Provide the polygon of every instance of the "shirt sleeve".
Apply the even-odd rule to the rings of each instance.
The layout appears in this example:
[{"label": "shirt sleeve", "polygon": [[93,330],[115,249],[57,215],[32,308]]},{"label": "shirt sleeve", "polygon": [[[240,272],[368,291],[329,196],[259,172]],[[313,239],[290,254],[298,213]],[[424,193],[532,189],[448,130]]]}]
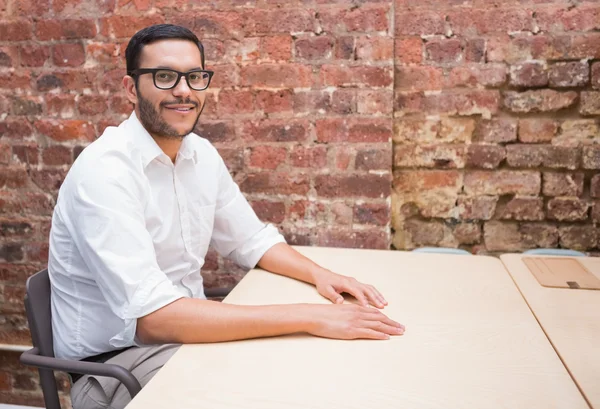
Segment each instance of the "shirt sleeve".
[{"label": "shirt sleeve", "polygon": [[113,171],[108,174],[97,174],[79,182],[73,186],[65,207],[70,222],[69,230],[80,253],[87,266],[94,275],[96,283],[113,313],[123,321],[123,330],[110,339],[110,344],[118,348],[134,344],[137,319],[151,313],[176,300],[183,297],[157,264],[152,238],[145,227],[143,190],[133,171],[128,175],[124,172]]},{"label": "shirt sleeve", "polygon": [[275,226],[261,222],[254,211],[241,192],[238,186],[232,178],[222,159],[219,156],[219,182],[214,225],[211,241],[212,246],[223,256],[232,260],[243,267],[250,269],[255,267],[266,252],[277,243],[285,243],[285,239],[279,232]]}]

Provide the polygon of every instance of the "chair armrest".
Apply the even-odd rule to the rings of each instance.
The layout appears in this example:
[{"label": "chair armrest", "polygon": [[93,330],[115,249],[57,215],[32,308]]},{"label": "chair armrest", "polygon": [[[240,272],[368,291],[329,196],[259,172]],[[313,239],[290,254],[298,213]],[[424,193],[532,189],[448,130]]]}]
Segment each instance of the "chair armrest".
[{"label": "chair armrest", "polygon": [[132,399],[141,390],[141,386],[139,382],[133,375],[133,374],[121,366],[113,364],[91,362],[63,359],[45,356],[39,354],[39,349],[36,347],[22,353],[19,360],[24,364],[40,368],[83,374],[112,377],[122,382],[129,392]]},{"label": "chair armrest", "polygon": [[206,297],[209,298],[223,298],[227,296],[233,288],[224,287],[220,287],[222,288],[205,288],[204,291]]}]

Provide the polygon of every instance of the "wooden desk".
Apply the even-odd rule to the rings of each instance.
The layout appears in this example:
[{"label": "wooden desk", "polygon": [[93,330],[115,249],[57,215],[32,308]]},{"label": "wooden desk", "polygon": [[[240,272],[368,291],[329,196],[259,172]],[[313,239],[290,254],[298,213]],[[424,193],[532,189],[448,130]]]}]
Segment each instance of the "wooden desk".
[{"label": "wooden desk", "polygon": [[[600,291],[594,290],[582,290],[551,288],[541,286],[522,260],[524,256],[516,254],[502,255],[501,258],[546,334],[592,407],[596,409],[600,409]],[[600,278],[600,258],[585,257],[577,259],[594,274]]]},{"label": "wooden desk", "polygon": [[[183,346],[126,409],[174,408],[179,409],[206,408],[305,409],[309,408],[396,409],[474,409],[499,408],[548,409],[552,408],[587,409],[587,405],[500,261],[496,258],[454,255],[420,254],[390,251],[313,248],[297,248],[303,253],[322,265],[374,285],[382,291],[389,302],[385,312],[392,318],[408,326],[405,335],[382,341],[340,341],[300,335],[224,343]],[[227,298],[226,302],[248,305],[304,302],[325,303],[312,286],[259,270],[252,270]]]}]

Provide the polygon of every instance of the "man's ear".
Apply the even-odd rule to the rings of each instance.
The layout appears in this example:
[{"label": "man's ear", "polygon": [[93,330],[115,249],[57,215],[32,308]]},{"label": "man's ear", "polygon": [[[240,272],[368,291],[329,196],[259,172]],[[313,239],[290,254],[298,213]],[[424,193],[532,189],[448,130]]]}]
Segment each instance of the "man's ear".
[{"label": "man's ear", "polygon": [[134,78],[128,75],[126,75],[123,79],[123,86],[124,86],[127,98],[131,103],[136,104],[137,104],[138,100],[137,95],[137,91]]}]

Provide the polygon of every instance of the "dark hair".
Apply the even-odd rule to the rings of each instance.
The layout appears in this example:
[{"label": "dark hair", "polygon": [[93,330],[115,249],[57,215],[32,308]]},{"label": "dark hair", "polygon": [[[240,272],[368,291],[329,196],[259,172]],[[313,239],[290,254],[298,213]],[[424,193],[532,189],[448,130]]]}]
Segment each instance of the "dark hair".
[{"label": "dark hair", "polygon": [[205,65],[204,56],[204,49],[202,44],[194,33],[185,27],[169,24],[159,24],[147,27],[135,33],[128,43],[126,50],[126,64],[127,74],[130,75],[132,71],[139,68],[139,61],[141,52],[144,46],[153,42],[166,39],[179,39],[191,41],[197,45],[200,51],[201,57],[202,69]]}]

